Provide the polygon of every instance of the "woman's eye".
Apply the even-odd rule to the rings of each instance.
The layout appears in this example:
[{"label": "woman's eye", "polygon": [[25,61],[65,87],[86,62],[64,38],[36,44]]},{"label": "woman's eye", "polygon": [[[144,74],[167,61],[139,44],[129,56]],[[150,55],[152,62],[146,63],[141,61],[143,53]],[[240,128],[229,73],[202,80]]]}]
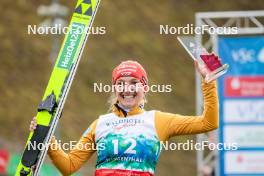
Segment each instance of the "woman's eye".
[{"label": "woman's eye", "polygon": [[136,81],[132,81],[131,84],[135,85],[140,82]]}]

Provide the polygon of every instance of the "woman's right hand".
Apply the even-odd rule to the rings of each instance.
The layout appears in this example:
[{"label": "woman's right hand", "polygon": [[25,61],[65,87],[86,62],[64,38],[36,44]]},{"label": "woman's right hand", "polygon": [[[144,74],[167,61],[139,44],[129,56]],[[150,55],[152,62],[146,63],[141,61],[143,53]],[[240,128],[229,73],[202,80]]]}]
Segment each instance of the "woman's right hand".
[{"label": "woman's right hand", "polygon": [[37,120],[36,117],[33,117],[33,118],[30,124],[29,130],[32,132],[36,129],[37,124]]}]

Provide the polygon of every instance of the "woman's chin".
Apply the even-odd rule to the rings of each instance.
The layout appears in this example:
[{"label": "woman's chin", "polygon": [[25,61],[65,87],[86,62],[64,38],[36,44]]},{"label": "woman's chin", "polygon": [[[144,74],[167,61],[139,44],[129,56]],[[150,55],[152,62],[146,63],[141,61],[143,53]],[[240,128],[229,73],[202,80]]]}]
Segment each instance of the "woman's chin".
[{"label": "woman's chin", "polygon": [[135,103],[133,102],[124,102],[120,103],[122,104],[124,108],[129,109],[133,108],[135,105]]}]

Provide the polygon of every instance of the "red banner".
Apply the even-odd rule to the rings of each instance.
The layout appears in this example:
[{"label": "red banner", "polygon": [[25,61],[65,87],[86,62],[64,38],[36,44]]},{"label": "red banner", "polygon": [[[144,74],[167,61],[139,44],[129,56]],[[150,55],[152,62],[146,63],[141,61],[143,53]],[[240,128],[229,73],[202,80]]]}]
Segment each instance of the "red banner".
[{"label": "red banner", "polygon": [[9,155],[8,151],[1,149],[0,150],[0,174],[6,174],[7,167],[8,165]]},{"label": "red banner", "polygon": [[264,97],[264,76],[240,76],[236,77],[230,76],[228,76],[224,78],[224,88],[225,92],[224,93],[226,97]]}]

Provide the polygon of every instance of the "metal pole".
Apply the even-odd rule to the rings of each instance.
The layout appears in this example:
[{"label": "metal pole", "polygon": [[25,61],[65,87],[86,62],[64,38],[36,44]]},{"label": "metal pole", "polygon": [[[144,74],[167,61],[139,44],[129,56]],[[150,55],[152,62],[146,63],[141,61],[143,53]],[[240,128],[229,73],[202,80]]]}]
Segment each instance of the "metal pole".
[{"label": "metal pole", "polygon": [[[201,78],[198,72],[196,71],[195,70],[196,90],[196,115],[200,115],[202,112],[202,100],[201,83]],[[200,171],[203,164],[203,151],[201,150],[202,151],[197,151],[197,174],[198,176],[202,176]],[[202,46],[202,36],[197,34],[195,36],[197,46]],[[202,24],[202,23],[201,19],[196,16],[196,26],[201,26]],[[203,142],[202,141],[202,135],[198,134],[196,137],[197,143]]]},{"label": "metal pole", "polygon": [[[215,157],[213,161],[214,165],[213,169],[215,170],[215,176],[219,176],[219,163],[217,158],[218,154],[218,151],[217,150],[215,150],[211,152],[214,152]],[[218,52],[218,34],[215,34],[211,36],[212,38],[212,43],[213,49],[212,47],[213,52],[214,52],[218,55],[219,55]],[[217,128],[217,130],[213,132],[213,136],[216,142],[219,143],[219,139],[218,137],[219,131]]]}]

